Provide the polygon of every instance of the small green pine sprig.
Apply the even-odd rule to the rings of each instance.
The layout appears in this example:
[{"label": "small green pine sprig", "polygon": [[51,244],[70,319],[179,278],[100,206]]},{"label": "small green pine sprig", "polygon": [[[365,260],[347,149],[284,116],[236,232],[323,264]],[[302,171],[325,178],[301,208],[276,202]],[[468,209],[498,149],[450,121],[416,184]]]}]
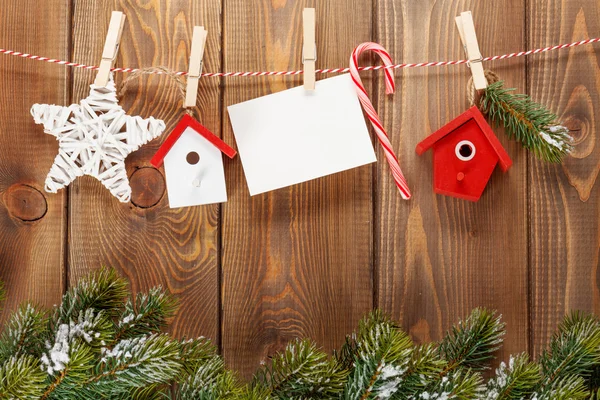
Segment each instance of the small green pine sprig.
[{"label": "small green pine sprig", "polygon": [[423,392],[419,394],[416,398],[423,399],[441,399],[471,400],[480,398],[484,391],[483,379],[479,373],[474,372],[458,368],[441,379],[436,381]]},{"label": "small green pine sprig", "polygon": [[404,376],[408,371],[412,359],[411,355],[414,349],[414,344],[408,335],[394,324],[389,318],[379,311],[375,311],[360,322],[359,329],[355,336],[353,370],[345,387],[344,397],[350,399],[385,398],[392,396],[399,390]]},{"label": "small green pine sprig", "polygon": [[488,381],[484,398],[485,399],[506,400],[529,399],[541,382],[542,377],[539,365],[530,361],[527,354],[522,354],[515,356],[511,356],[508,364],[502,362],[496,370],[495,376]]},{"label": "small green pine sprig", "polygon": [[177,303],[175,299],[163,291],[161,287],[150,288],[149,293],[138,293],[134,303],[131,299],[126,302],[124,311],[119,320],[117,330],[115,337],[116,340],[127,339],[150,333],[157,333],[167,327],[168,320],[174,315],[177,308]]},{"label": "small green pine sprig", "polygon": [[207,360],[201,365],[181,384],[177,394],[177,400],[203,400],[214,399],[233,400],[238,399],[242,396],[244,389],[239,385],[233,372],[226,370],[222,358],[216,355]]},{"label": "small green pine sprig", "polygon": [[97,311],[103,311],[110,317],[116,317],[120,310],[125,299],[128,295],[127,284],[126,280],[120,278],[114,269],[103,268],[98,271],[93,273],[88,277],[81,280],[78,284],[67,291],[63,296],[60,306],[55,309],[53,320],[53,325],[57,325],[63,323],[69,323],[73,318],[75,314],[90,309]]},{"label": "small green pine sprig", "polygon": [[279,399],[297,399],[301,398],[320,399],[329,399],[340,393],[345,383],[348,372],[323,352],[317,348],[313,342],[306,340],[294,340],[286,346],[285,350],[276,354],[258,371],[253,385],[267,387],[272,395]]},{"label": "small green pine sprig", "polygon": [[110,398],[141,388],[170,383],[181,370],[180,356],[181,352],[181,344],[164,334],[152,334],[121,340],[111,349],[102,348],[100,362],[95,364],[91,374],[81,384],[83,390],[90,394],[90,398],[101,396],[106,396]]},{"label": "small green pine sprig", "polygon": [[48,321],[46,314],[42,311],[30,304],[25,304],[12,314],[6,323],[5,329],[0,337],[0,362],[12,357],[20,356],[26,354],[39,354],[44,345],[43,338],[39,333],[45,331]]},{"label": "small green pine sprig", "polygon": [[28,355],[23,355],[8,358],[0,366],[0,398],[5,399],[39,399],[40,395],[45,387],[45,380],[46,376],[43,371],[39,368],[39,362],[35,357]]},{"label": "small green pine sprig", "polygon": [[447,370],[453,370],[459,367],[468,368],[479,371],[489,369],[489,361],[494,358],[494,353],[502,346],[505,325],[500,321],[500,317],[485,309],[477,308],[471,314],[465,321],[461,321],[453,327],[440,344],[439,348],[440,354],[448,363]]},{"label": "small green pine sprig", "polygon": [[552,338],[549,347],[540,358],[540,364],[544,377],[538,390],[541,398],[545,396],[549,398],[585,398],[589,395],[588,388],[597,391],[594,380],[594,373],[600,366],[600,321],[593,316],[580,313],[573,313],[565,318]]},{"label": "small green pine sprig", "polygon": [[559,163],[572,151],[572,139],[567,128],[557,123],[557,116],[545,107],[532,101],[528,95],[513,93],[515,89],[506,89],[502,80],[491,84],[485,89],[482,95],[480,104],[483,112],[488,116],[494,124],[504,126],[509,137],[518,140],[527,150],[532,150],[537,157],[548,162]]}]

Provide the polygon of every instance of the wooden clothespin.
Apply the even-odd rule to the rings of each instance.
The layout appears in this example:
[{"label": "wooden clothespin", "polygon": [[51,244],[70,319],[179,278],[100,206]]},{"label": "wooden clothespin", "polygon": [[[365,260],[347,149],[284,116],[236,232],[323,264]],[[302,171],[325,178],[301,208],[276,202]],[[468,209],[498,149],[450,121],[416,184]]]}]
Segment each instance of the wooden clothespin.
[{"label": "wooden clothespin", "polygon": [[126,18],[122,12],[113,10],[105,42],[102,58],[95,81],[96,86],[104,87],[109,83],[110,71],[117,56],[123,30]]},{"label": "wooden clothespin", "polygon": [[197,94],[199,81],[202,70],[203,58],[207,36],[207,32],[203,26],[195,26],[193,32],[188,74],[184,107],[195,107],[196,105]]},{"label": "wooden clothespin", "polygon": [[315,88],[316,77],[315,72],[315,65],[317,58],[315,29],[316,31],[315,8],[304,8],[303,13],[303,48],[302,59],[304,67],[304,88],[307,90],[314,90]]},{"label": "wooden clothespin", "polygon": [[477,39],[471,11],[461,12],[461,15],[456,17],[456,23],[461,40],[463,44],[468,61],[468,65],[471,70],[474,86],[477,91],[487,88],[487,80],[485,77],[482,61],[482,57]]}]

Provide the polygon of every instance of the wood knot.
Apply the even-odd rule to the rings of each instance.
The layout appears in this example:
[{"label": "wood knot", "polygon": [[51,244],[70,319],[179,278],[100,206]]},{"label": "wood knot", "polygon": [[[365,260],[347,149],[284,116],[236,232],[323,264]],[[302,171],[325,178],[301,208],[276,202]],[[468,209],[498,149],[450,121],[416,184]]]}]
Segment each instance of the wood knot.
[{"label": "wood knot", "polygon": [[130,183],[132,190],[131,202],[137,207],[142,208],[149,208],[155,206],[162,198],[165,192],[165,181],[163,176],[157,169],[150,167],[143,167],[136,170],[130,178]]},{"label": "wood knot", "polygon": [[420,343],[427,343],[432,341],[431,339],[430,328],[429,323],[424,319],[419,319],[416,323],[409,328],[409,333],[415,342]]},{"label": "wood knot", "polygon": [[47,212],[47,202],[43,193],[31,186],[23,184],[14,184],[8,188],[3,195],[3,201],[9,213],[16,218],[26,222],[30,222],[39,220],[45,216]]}]

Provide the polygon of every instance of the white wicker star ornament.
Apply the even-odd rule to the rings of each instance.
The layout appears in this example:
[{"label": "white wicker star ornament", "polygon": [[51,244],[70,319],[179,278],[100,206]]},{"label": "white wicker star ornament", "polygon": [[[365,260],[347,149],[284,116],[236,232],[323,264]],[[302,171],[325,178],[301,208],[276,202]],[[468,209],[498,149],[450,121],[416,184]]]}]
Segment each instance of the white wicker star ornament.
[{"label": "white wicker star ornament", "polygon": [[59,151],[45,181],[45,191],[54,193],[68,185],[79,176],[88,175],[95,177],[116,197],[122,202],[130,202],[131,190],[125,168],[125,157],[151,140],[161,135],[165,129],[165,122],[152,117],[145,119],[138,116],[128,116],[118,103],[115,85],[112,76],[106,87],[91,85],[90,95],[78,103],[67,106],[36,104],[31,107],[31,114],[37,124],[43,124],[45,132],[56,137],[59,143]]}]

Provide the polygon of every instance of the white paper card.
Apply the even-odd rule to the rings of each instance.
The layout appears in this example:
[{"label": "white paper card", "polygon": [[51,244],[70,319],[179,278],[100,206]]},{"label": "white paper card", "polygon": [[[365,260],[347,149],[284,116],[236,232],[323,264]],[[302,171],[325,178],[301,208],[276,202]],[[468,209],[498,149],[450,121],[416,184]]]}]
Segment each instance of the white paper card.
[{"label": "white paper card", "polygon": [[315,91],[307,91],[301,86],[241,103],[227,107],[251,196],[375,162],[376,157],[359,101],[349,74],[317,81]]},{"label": "white paper card", "polygon": [[[164,162],[169,204],[170,208],[175,208],[226,202],[227,197],[223,163],[221,151],[193,129],[188,126],[165,157]],[[191,164],[188,160],[188,154],[192,152],[196,153],[198,157],[189,157],[196,163]]]}]

